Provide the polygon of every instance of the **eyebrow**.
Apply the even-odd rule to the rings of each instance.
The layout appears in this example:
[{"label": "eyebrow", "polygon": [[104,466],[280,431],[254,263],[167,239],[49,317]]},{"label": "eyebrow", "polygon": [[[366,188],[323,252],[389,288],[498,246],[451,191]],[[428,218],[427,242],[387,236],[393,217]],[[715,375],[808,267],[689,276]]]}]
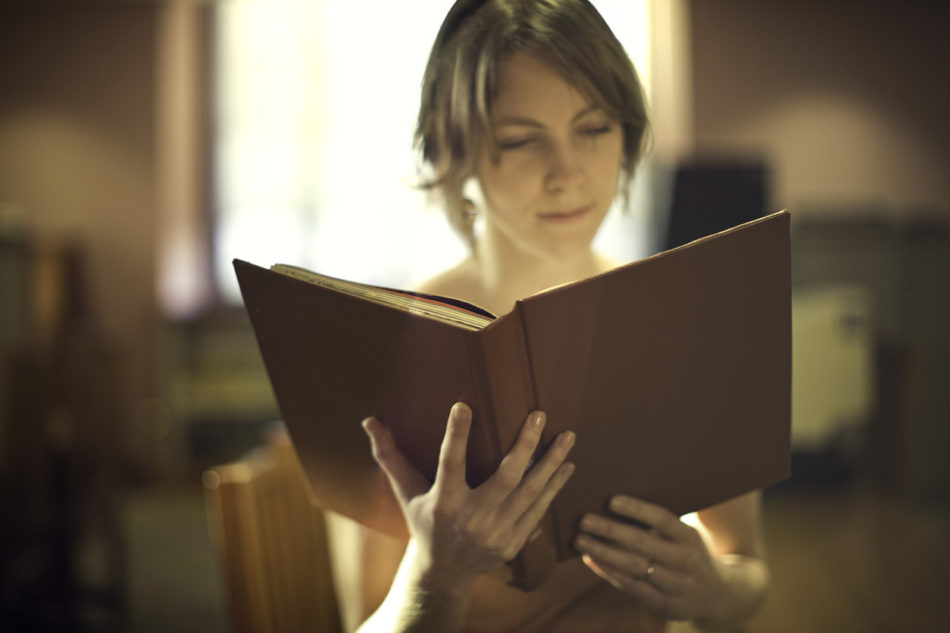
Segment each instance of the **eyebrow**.
[{"label": "eyebrow", "polygon": [[[540,128],[546,127],[541,123],[528,117],[514,116],[510,117],[506,117],[493,121],[493,126],[499,127],[503,126],[514,125],[526,126]],[[597,104],[591,104],[576,113],[572,118],[572,123],[597,110],[602,110]]]}]

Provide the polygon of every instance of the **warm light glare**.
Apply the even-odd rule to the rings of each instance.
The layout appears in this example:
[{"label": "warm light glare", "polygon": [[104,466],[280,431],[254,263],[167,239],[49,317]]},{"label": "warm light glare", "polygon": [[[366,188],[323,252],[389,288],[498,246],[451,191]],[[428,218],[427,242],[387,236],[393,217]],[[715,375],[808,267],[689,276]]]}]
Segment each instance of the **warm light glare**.
[{"label": "warm light glare", "polygon": [[[412,141],[421,77],[432,42],[451,0],[414,1],[410,20],[404,3],[381,1],[372,6],[341,0],[314,2],[236,0],[218,5],[217,66],[215,269],[218,283],[230,300],[239,298],[230,262],[234,256],[264,265],[282,262],[305,266],[332,275],[402,287],[414,285],[465,256],[465,247],[438,210],[428,205],[425,195],[414,187],[416,161]],[[616,0],[595,3],[632,56],[649,93],[649,0]],[[607,254],[626,262],[642,255],[642,214],[620,214],[614,209],[596,243]],[[646,204],[644,189],[635,186],[632,208]]]}]

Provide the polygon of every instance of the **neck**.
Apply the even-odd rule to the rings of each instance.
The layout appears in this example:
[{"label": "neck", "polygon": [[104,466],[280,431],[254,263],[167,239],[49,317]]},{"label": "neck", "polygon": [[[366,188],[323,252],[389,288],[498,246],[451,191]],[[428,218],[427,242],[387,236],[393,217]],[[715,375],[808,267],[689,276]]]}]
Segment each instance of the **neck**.
[{"label": "neck", "polygon": [[488,230],[478,243],[474,258],[485,293],[496,313],[500,314],[511,309],[515,301],[554,286],[596,275],[610,268],[611,264],[607,259],[599,255],[589,246],[568,255],[555,256],[528,252],[517,248],[508,240]]}]

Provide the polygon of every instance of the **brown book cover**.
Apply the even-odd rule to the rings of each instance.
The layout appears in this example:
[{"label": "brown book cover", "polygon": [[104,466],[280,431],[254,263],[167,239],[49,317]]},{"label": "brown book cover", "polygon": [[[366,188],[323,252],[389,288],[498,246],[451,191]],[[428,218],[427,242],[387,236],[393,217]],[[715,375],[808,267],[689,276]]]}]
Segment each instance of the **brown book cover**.
[{"label": "brown book cover", "polygon": [[480,329],[469,329],[324,287],[239,260],[234,262],[242,293],[283,416],[318,503],[386,533],[406,539],[405,523],[383,473],[374,462],[359,422],[369,414],[381,418],[416,468],[433,480],[446,417],[453,402],[464,401],[474,410],[468,453],[468,480],[473,487],[490,475],[510,447],[529,410],[546,410],[545,444],[563,430],[574,429],[578,439],[569,458],[578,468],[512,567],[514,584],[528,590],[542,583],[556,561],[576,555],[571,546],[578,517],[587,512],[605,513],[608,497],[622,492],[685,514],[785,479],[789,471],[791,345],[789,214],[780,212],[585,280],[551,289],[518,302],[513,310]]}]

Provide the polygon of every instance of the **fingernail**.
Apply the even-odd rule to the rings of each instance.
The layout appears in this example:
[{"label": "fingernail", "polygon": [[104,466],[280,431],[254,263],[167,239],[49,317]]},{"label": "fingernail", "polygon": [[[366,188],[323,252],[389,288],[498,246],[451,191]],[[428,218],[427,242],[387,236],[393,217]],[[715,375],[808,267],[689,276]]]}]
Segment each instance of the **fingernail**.
[{"label": "fingernail", "polygon": [[575,434],[571,431],[566,431],[561,434],[559,438],[559,442],[563,448],[570,448],[574,443],[576,438]]},{"label": "fingernail", "polygon": [[452,414],[455,419],[461,422],[465,422],[469,420],[471,416],[471,410],[465,403],[458,402],[453,405]]},{"label": "fingernail", "polygon": [[628,498],[622,495],[615,495],[610,499],[609,506],[612,511],[620,513],[628,512],[630,504],[629,503]]},{"label": "fingernail", "polygon": [[538,428],[542,428],[546,421],[546,414],[542,411],[537,411],[534,413],[533,424]]}]

